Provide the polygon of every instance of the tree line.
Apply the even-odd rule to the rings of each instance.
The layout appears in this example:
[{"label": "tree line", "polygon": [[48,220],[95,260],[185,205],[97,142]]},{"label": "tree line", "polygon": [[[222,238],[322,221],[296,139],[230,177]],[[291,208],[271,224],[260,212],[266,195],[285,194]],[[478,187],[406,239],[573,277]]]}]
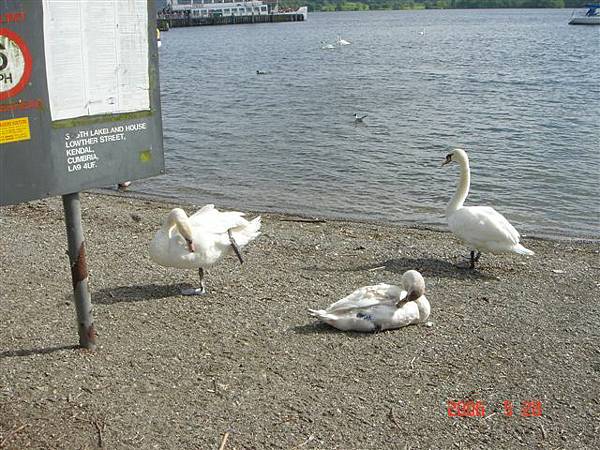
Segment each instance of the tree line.
[{"label": "tree line", "polygon": [[347,11],[425,9],[462,9],[485,8],[569,8],[581,7],[586,0],[358,0],[354,1],[338,0],[280,0],[279,4],[283,7],[293,7],[308,6],[309,11]]}]

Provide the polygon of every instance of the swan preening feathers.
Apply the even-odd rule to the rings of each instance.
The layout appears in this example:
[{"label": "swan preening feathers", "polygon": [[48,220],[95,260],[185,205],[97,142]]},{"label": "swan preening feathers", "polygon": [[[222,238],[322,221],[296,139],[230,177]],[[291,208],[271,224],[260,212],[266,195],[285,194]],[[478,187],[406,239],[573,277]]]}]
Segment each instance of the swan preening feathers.
[{"label": "swan preening feathers", "polygon": [[403,274],[401,279],[402,287],[386,284],[381,284],[359,288],[348,296],[334,303],[324,310],[309,309],[309,314],[323,322],[338,329],[345,331],[371,332],[397,328],[426,321],[430,313],[430,306],[425,294],[425,283],[421,274],[414,270],[409,270]]},{"label": "swan preening feathers", "polygon": [[[182,291],[187,295],[197,295],[205,293],[204,277],[206,269],[212,266],[229,254],[235,254],[243,264],[241,249],[260,235],[261,220],[259,216],[250,221],[246,220],[243,213],[230,211],[221,213],[210,203],[189,217],[182,208],[176,208],[170,211],[150,245],[150,256],[153,261],[163,266],[181,269],[198,269],[201,287]],[[310,314],[323,322],[341,330],[368,332],[397,328],[426,321],[430,313],[430,305],[425,295],[425,283],[421,274],[414,270],[409,270],[402,275],[402,288],[387,284],[362,287],[325,309],[318,310],[310,309]],[[525,255],[535,254],[519,243],[520,235],[506,218],[491,207],[483,206],[463,206],[470,188],[470,172],[468,156],[464,150],[456,149],[447,155],[442,166],[456,161],[460,167],[460,178],[456,191],[446,207],[446,216],[450,230],[471,247],[470,265],[473,269],[482,252],[500,253],[513,252]],[[360,121],[366,117],[355,114],[355,120]]]},{"label": "swan preening feathers", "polygon": [[184,269],[198,269],[200,280],[200,289],[187,289],[181,292],[185,295],[199,295],[205,293],[204,276],[207,268],[217,263],[227,255],[235,253],[242,264],[241,249],[260,234],[261,220],[260,216],[250,221],[246,220],[241,212],[221,212],[216,209],[213,204],[205,206],[193,215],[188,217],[184,210],[180,208],[173,209],[166,218],[161,228],[156,234],[150,246],[150,256],[153,261],[163,266]]},{"label": "swan preening feathers", "polygon": [[455,149],[446,156],[442,166],[456,161],[460,167],[460,178],[456,192],[448,204],[446,210],[446,216],[449,227],[452,232],[471,247],[470,268],[474,267],[482,252],[500,253],[513,252],[525,255],[533,255],[534,252],[526,248],[519,243],[520,236],[516,229],[509,223],[507,219],[491,207],[485,206],[463,206],[469,192],[470,182],[470,173],[469,160],[466,152],[461,149]]}]

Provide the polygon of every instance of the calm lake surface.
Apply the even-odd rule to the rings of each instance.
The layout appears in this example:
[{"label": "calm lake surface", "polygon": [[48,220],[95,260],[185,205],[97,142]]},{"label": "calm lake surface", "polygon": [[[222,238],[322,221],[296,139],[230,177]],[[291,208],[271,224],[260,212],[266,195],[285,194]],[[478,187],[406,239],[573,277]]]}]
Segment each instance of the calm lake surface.
[{"label": "calm lake surface", "polygon": [[[167,175],[133,183],[131,190],[225,208],[261,211],[276,211],[315,216],[413,224],[445,225],[444,207],[454,191],[459,177],[458,165],[439,167],[449,149],[460,147],[467,150],[471,159],[472,183],[468,203],[495,206],[522,234],[573,237],[600,237],[600,88],[599,27],[568,26],[571,9],[559,10],[478,10],[311,13],[305,23],[179,28],[161,34],[160,71]],[[320,41],[335,42],[337,34],[353,44],[325,51]],[[354,124],[353,113],[368,114],[363,127]]]}]

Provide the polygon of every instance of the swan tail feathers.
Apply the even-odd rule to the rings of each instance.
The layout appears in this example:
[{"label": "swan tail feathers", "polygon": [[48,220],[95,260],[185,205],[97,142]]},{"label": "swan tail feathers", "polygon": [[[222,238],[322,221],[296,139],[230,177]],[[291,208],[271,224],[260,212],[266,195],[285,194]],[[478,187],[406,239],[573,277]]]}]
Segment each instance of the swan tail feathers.
[{"label": "swan tail feathers", "polygon": [[261,222],[261,216],[259,216],[241,226],[232,229],[233,235],[238,245],[242,247],[258,237],[261,233],[260,234]]},{"label": "swan tail feathers", "polygon": [[244,228],[243,232],[248,236],[248,240],[250,241],[254,239],[260,235],[261,221],[261,216],[257,216],[257,217],[251,220],[248,225]]},{"label": "swan tail feathers", "polygon": [[326,322],[334,317],[331,316],[331,315],[324,310],[321,310],[309,309],[309,315],[318,319],[324,322]]},{"label": "swan tail feathers", "polygon": [[524,255],[528,255],[530,256],[535,254],[534,252],[526,248],[520,244],[516,244],[513,248],[512,250],[517,253]]}]

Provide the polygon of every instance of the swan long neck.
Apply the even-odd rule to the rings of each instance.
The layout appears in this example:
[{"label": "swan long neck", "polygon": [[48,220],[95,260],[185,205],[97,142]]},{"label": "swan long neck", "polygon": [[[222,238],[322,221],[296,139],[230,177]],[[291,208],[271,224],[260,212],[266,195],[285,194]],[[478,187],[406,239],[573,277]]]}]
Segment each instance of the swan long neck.
[{"label": "swan long neck", "polygon": [[178,232],[186,239],[192,239],[192,233],[187,215],[182,211],[174,210],[168,216],[164,223],[163,228],[169,234],[173,228],[176,227]]},{"label": "swan long neck", "polygon": [[464,202],[467,197],[469,192],[470,182],[470,170],[469,163],[468,159],[460,158],[456,160],[460,166],[460,177],[458,185],[456,191],[447,206],[446,211],[447,216],[453,212],[454,212],[463,206]]},{"label": "swan long neck", "polygon": [[431,309],[430,305],[426,297],[424,295],[418,298],[415,303],[416,303],[419,311],[419,322],[424,322],[428,319],[429,315],[430,315]]}]

